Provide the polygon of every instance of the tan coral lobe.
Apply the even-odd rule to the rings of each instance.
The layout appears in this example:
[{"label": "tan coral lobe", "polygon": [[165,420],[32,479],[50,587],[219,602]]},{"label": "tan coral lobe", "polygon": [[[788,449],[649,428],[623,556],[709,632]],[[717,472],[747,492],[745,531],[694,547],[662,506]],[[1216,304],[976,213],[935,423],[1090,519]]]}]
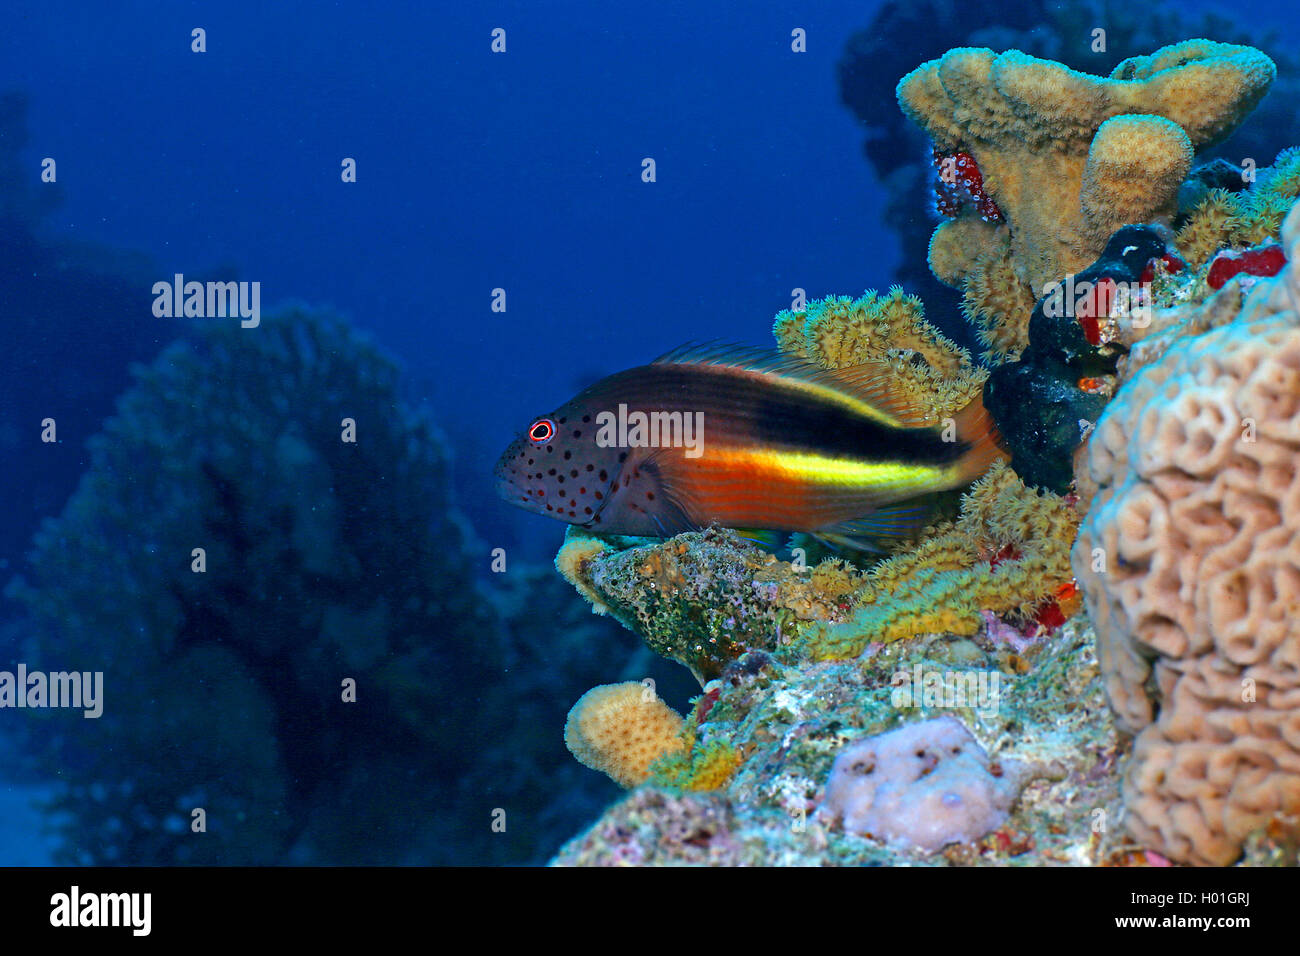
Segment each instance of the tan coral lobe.
[{"label": "tan coral lobe", "polygon": [[648,778],[650,764],[663,755],[679,750],[683,745],[679,737],[684,721],[679,714],[657,697],[652,686],[637,681],[598,686],[589,691],[575,703],[568,716],[565,729],[565,742],[572,753],[582,764],[606,774],[622,786],[632,788]]},{"label": "tan coral lobe", "polygon": [[[1108,77],[1091,76],[1014,50],[999,54],[983,48],[958,48],[917,68],[897,85],[900,107],[930,135],[940,149],[970,151],[983,174],[983,185],[1011,224],[1012,252],[1018,276],[1035,290],[1093,262],[1103,249],[1110,221],[1145,222],[1169,216],[1192,149],[1214,142],[1229,134],[1258,103],[1277,74],[1271,59],[1250,47],[1194,39],[1123,63]],[[1123,116],[1126,122],[1111,126],[1099,144],[1095,140],[1106,121]],[[1182,128],[1181,140],[1170,126]]]}]

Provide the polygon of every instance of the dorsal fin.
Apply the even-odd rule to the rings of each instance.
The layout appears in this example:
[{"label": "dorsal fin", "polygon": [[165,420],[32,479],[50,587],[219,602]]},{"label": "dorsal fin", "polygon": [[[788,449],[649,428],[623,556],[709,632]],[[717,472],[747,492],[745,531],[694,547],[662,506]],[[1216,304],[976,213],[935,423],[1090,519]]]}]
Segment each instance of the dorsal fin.
[{"label": "dorsal fin", "polygon": [[875,416],[894,426],[908,428],[933,427],[932,417],[897,387],[897,379],[885,362],[874,362],[838,369],[824,369],[804,358],[774,349],[713,341],[702,343],[688,343],[658,357],[652,364],[704,365],[733,368],[803,383],[848,397],[868,406],[879,414]]}]

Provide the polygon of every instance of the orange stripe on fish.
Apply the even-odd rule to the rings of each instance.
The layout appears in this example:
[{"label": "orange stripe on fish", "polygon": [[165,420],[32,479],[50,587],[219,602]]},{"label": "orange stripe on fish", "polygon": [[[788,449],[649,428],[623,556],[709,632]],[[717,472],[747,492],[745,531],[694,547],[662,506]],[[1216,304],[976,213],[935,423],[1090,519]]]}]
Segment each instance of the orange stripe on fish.
[{"label": "orange stripe on fish", "polygon": [[[503,454],[495,470],[501,496],[523,508],[609,533],[661,536],[714,525],[752,529],[847,533],[871,515],[895,503],[969,484],[1002,454],[992,421],[978,400],[957,414],[950,434],[904,398],[879,364],[829,371],[772,350],[713,346],[686,348],[596,383],[556,410],[533,421]],[[899,534],[925,518],[919,510],[915,521],[880,520],[872,527]]]}]

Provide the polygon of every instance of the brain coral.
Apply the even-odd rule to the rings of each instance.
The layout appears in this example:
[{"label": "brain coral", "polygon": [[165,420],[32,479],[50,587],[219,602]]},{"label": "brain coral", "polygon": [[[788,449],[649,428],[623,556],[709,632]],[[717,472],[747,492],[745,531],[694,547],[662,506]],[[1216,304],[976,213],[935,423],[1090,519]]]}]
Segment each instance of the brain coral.
[{"label": "brain coral", "polygon": [[565,726],[565,742],[575,757],[586,766],[605,773],[622,786],[631,788],[645,781],[649,775],[650,765],[659,758],[682,748],[683,743],[679,736],[684,724],[683,717],[659,699],[650,685],[632,681],[622,683],[597,686],[582,696],[571,709]]},{"label": "brain coral", "polygon": [[1260,280],[1235,321],[1177,341],[1122,388],[1105,411],[1087,448],[1086,475],[1098,489],[1071,559],[1098,630],[1098,653],[1113,706],[1122,722],[1139,733],[1124,783],[1129,828],[1142,842],[1179,861],[1223,865],[1238,857],[1245,837],[1278,815],[1300,813],[1300,473],[1300,268],[1300,204],[1292,209],[1282,232],[1291,264],[1276,280]]},{"label": "brain coral", "polygon": [[917,68],[900,81],[897,92],[901,109],[930,135],[939,149],[970,151],[983,175],[983,185],[1011,225],[1011,253],[1020,279],[1035,290],[1094,261],[1117,226],[1173,217],[1178,189],[1189,169],[1193,149],[1226,137],[1258,103],[1277,74],[1271,59],[1249,47],[1192,39],[1119,64],[1108,78],[1096,77],[1014,50],[999,55],[989,48],[958,48]]},{"label": "brain coral", "polygon": [[850,744],[836,756],[819,816],[830,823],[841,822],[848,832],[934,853],[948,843],[973,841],[1003,823],[1018,794],[1023,775],[1017,768],[1000,768],[994,776],[986,753],[962,722],[949,715],[909,725]]}]

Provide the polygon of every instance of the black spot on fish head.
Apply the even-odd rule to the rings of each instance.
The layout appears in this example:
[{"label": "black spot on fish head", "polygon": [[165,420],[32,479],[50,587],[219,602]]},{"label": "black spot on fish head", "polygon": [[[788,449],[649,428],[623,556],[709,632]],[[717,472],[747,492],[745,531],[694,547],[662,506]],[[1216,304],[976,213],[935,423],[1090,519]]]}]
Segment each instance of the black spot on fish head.
[{"label": "black spot on fish head", "polygon": [[555,412],[532,419],[501,456],[495,468],[497,492],[505,500],[524,509],[575,524],[593,524],[607,496],[612,474],[616,473],[618,448],[605,448],[600,441],[595,412],[581,407],[565,406]]}]

